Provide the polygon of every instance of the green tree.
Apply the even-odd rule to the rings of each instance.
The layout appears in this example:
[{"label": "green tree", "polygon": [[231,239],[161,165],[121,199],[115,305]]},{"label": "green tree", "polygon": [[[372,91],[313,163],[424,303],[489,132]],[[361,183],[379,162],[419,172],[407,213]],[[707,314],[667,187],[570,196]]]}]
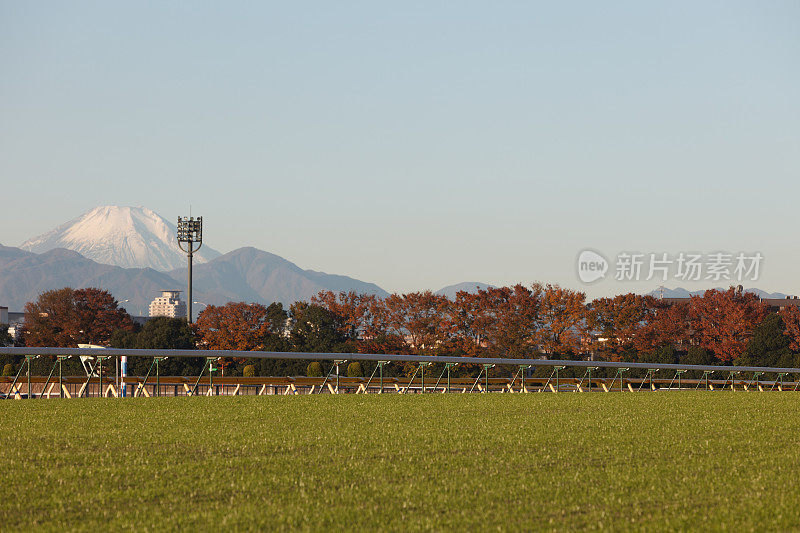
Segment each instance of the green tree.
[{"label": "green tree", "polygon": [[660,363],[673,364],[678,362],[678,356],[673,346],[669,345],[657,347],[653,350],[642,353],[642,362],[653,363]]},{"label": "green tree", "polygon": [[315,304],[308,304],[304,302],[296,302],[290,309],[292,324],[290,332],[290,341],[292,345],[293,351],[306,352],[341,352],[346,349],[345,338],[341,331],[341,326],[339,317],[323,307]]},{"label": "green tree", "polygon": [[769,313],[755,329],[753,335],[741,357],[736,360],[736,364],[746,366],[796,367],[797,357],[791,352],[790,345],[791,340],[784,333],[786,328],[782,318],[779,314]]},{"label": "green tree", "polygon": [[346,373],[348,377],[358,377],[363,376],[364,373],[362,367],[361,362],[355,361],[349,364],[347,368],[347,372]]},{"label": "green tree", "polygon": [[[194,333],[190,325],[183,318],[155,317],[147,321],[140,330],[133,332],[122,330],[115,331],[111,337],[111,345],[116,348],[139,349],[180,349],[184,350],[195,349],[196,345]],[[205,359],[199,358],[170,358],[160,363],[160,372],[164,375],[197,375],[202,369]],[[152,362],[152,358],[130,357],[128,364],[129,375],[137,375],[146,373]]]},{"label": "green tree", "polygon": [[322,367],[320,363],[316,361],[312,361],[314,362],[309,363],[307,367],[306,374],[309,377],[322,377],[323,375]]},{"label": "green tree", "polygon": [[679,356],[679,363],[689,365],[702,365],[707,366],[720,364],[720,361],[711,353],[707,350],[699,346],[690,346],[687,351]]}]

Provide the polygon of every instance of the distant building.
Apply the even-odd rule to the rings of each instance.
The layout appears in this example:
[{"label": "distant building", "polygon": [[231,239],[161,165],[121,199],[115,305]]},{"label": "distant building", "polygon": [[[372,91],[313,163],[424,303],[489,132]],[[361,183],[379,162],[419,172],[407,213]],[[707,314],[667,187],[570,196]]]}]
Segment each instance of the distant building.
[{"label": "distant building", "polygon": [[0,324],[9,324],[9,316],[8,307],[2,306],[0,306]]},{"label": "distant building", "polygon": [[[762,303],[766,305],[769,310],[775,312],[779,311],[787,307],[796,307],[800,308],[800,299],[796,296],[790,296],[783,298],[758,298]],[[691,297],[665,297],[659,298],[657,300],[671,306],[676,305],[687,304],[691,302]]]},{"label": "distant building", "polygon": [[151,302],[149,308],[149,313],[150,317],[162,316],[175,317],[185,317],[187,313],[186,304],[180,298],[181,291],[177,290],[164,290],[162,294]]},{"label": "distant building", "polygon": [[762,298],[761,301],[767,305],[770,309],[775,311],[779,311],[787,307],[800,307],[800,299],[796,296],[790,296],[785,298]]}]

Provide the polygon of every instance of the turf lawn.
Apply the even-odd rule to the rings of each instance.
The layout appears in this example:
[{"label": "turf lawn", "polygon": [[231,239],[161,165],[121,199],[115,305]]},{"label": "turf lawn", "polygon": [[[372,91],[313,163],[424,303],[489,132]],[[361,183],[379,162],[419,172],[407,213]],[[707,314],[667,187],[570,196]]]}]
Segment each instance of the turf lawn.
[{"label": "turf lawn", "polygon": [[644,393],[331,396],[0,401],[0,526],[1,530],[200,529],[402,530],[677,529],[787,530],[800,528],[800,394],[741,392]]}]

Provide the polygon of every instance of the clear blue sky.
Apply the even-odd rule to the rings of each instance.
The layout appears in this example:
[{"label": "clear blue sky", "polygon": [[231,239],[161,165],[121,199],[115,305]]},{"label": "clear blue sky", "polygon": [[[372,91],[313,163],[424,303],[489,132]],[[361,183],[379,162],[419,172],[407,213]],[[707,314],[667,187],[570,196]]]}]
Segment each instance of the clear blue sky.
[{"label": "clear blue sky", "polygon": [[351,275],[399,292],[470,280],[499,284],[542,280],[587,289],[591,296],[654,288],[658,283],[603,282],[584,288],[576,278],[574,262],[586,246],[612,256],[621,251],[760,251],[765,256],[759,288],[800,293],[797,228],[800,179],[800,2],[430,2],[207,2],[1,2],[0,9],[0,174],[4,199],[0,223],[0,243],[14,246],[99,204],[145,205],[171,219],[192,210],[206,218],[206,242],[223,252],[248,244],[282,255],[303,267]]}]

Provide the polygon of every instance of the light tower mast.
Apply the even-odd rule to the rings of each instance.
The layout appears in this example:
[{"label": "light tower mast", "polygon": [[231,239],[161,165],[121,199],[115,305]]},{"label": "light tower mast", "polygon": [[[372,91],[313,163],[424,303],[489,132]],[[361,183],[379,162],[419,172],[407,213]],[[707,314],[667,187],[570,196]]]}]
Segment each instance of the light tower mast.
[{"label": "light tower mast", "polygon": [[192,324],[192,267],[193,253],[200,249],[202,245],[202,217],[178,217],[177,231],[178,247],[187,254],[188,260],[187,310],[187,319],[188,323]]}]

